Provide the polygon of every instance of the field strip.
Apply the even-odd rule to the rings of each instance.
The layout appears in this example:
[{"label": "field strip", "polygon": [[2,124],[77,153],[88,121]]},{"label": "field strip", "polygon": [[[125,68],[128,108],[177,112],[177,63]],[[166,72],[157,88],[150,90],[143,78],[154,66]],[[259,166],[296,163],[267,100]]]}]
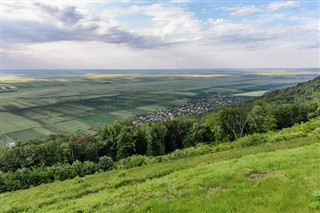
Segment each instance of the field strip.
[{"label": "field strip", "polygon": [[154,105],[145,105],[147,106],[143,106],[137,107],[137,108],[149,111],[153,111],[154,112],[160,110],[165,110],[166,108],[162,106]]},{"label": "field strip", "polygon": [[244,96],[257,97],[261,96],[267,92],[268,92],[267,90],[263,90],[261,91],[255,91],[243,93],[233,94],[236,96]]}]

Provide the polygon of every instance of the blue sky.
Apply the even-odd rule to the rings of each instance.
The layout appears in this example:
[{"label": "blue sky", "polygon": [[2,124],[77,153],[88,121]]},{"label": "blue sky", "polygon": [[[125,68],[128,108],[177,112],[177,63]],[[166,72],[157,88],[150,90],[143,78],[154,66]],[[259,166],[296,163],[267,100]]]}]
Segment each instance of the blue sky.
[{"label": "blue sky", "polygon": [[320,67],[319,55],[320,41],[320,2],[304,0],[298,1],[228,1],[186,1],[173,0],[151,1],[104,1],[100,0],[92,1],[60,1],[56,0],[46,1],[14,1],[2,0],[2,39],[3,69],[10,69],[63,68],[78,69],[139,69],[228,68],[279,68]]}]

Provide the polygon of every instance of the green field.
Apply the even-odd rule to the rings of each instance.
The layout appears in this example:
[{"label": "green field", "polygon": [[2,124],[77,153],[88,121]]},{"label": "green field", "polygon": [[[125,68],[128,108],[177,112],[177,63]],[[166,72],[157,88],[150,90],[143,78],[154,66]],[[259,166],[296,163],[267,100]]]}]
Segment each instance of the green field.
[{"label": "green field", "polygon": [[263,73],[239,72],[231,72],[223,71],[211,74],[192,73],[140,74],[102,74],[87,73],[77,74],[60,73],[49,74],[45,72],[30,71],[23,74],[4,76],[0,87],[7,88],[15,88],[12,92],[1,92],[0,115],[1,119],[0,130],[0,148],[13,141],[26,141],[30,139],[46,137],[51,134],[70,133],[92,134],[99,128],[111,123],[115,120],[127,119],[139,114],[149,114],[164,109],[183,104],[209,92],[219,92],[254,96],[262,94],[261,91],[268,91],[292,85],[312,78],[317,74],[311,73],[306,73],[278,76],[280,75],[269,75]]},{"label": "green field", "polygon": [[133,212],[317,212],[320,208],[319,186],[320,172],[320,145],[319,140],[312,136],[308,136],[297,139],[293,139],[281,142],[264,144],[243,148],[239,148],[192,157],[183,158],[129,169],[120,169],[65,181],[42,185],[29,189],[0,194],[0,212],[7,212]]}]

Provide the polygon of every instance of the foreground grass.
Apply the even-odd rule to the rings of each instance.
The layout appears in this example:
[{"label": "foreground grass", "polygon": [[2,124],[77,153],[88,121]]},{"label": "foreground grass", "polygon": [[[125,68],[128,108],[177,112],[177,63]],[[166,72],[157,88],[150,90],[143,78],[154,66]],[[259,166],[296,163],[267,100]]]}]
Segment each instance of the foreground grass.
[{"label": "foreground grass", "polygon": [[0,194],[0,212],[30,211],[57,212],[90,212],[94,211],[105,212],[204,212],[314,212],[320,209],[320,144],[312,137],[307,137],[274,144],[264,144],[257,146],[237,149],[194,157],[187,158],[130,169],[106,172],[66,181],[43,185],[25,190]]}]

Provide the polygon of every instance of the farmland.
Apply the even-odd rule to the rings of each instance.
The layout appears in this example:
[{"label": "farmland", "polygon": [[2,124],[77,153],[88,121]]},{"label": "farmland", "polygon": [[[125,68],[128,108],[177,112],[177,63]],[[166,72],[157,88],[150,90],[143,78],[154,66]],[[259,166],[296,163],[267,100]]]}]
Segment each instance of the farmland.
[{"label": "farmland", "polygon": [[252,71],[216,71],[203,70],[197,71],[105,71],[101,70],[93,71],[85,71],[63,70],[55,71],[8,71],[3,74],[0,89],[1,100],[0,107],[1,128],[0,137],[0,148],[13,141],[25,141],[31,139],[45,137],[52,134],[91,134],[96,132],[99,128],[111,123],[115,120],[121,120],[131,118],[138,114],[141,115],[154,114],[158,111],[181,106],[194,100],[204,99],[215,93],[228,94],[236,99],[228,99],[228,103],[219,103],[212,108],[234,103],[237,98],[246,99],[252,96],[257,96],[269,91],[293,85],[303,81],[309,80],[318,75],[317,71],[308,70],[284,72],[286,75],[274,75],[272,71],[264,70],[260,72],[256,70]]}]

